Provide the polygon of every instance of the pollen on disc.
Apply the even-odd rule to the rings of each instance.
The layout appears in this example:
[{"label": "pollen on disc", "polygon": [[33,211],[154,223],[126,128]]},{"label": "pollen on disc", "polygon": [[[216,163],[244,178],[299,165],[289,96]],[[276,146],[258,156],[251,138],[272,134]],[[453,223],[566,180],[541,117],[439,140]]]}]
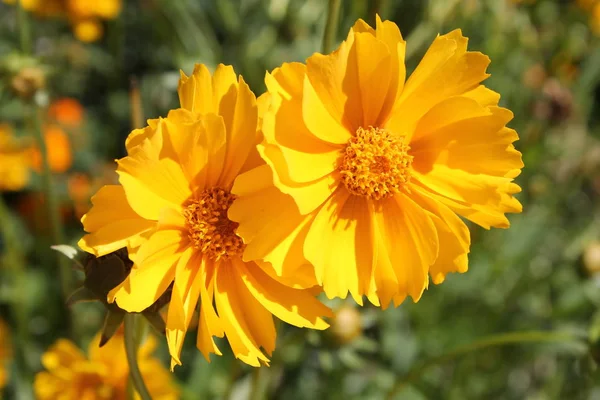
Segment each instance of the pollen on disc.
[{"label": "pollen on disc", "polygon": [[186,203],[183,213],[188,230],[188,235],[194,247],[202,252],[207,256],[215,260],[241,255],[244,248],[243,240],[234,232],[238,225],[227,217],[227,211],[235,199],[234,195],[220,188],[211,188],[205,190],[196,198],[190,200]]},{"label": "pollen on disc", "polygon": [[343,182],[348,190],[354,195],[365,196],[375,200],[380,200],[397,193],[410,181],[410,168],[414,157],[408,154],[410,148],[401,137],[396,136],[384,129],[370,127],[365,129],[360,127],[346,146],[339,167]]}]

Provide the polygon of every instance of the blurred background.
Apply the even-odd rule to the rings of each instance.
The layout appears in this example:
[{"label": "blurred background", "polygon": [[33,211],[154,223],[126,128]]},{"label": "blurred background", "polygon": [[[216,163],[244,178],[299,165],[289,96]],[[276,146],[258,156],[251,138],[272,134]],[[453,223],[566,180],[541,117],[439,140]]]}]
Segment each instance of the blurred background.
[{"label": "blurred background", "polygon": [[[600,26],[600,0],[342,0],[337,40],[341,40],[358,17],[373,23],[376,13],[397,23],[407,41],[407,70],[412,71],[436,35],[459,27],[469,39],[469,49],[484,52],[492,60],[486,85],[502,94],[501,104],[516,114],[510,126],[519,132],[521,140],[515,145],[523,154],[525,169],[517,181],[525,189],[518,197],[524,206],[524,213],[510,217],[511,229],[486,231],[471,225],[473,242],[468,273],[449,276],[444,284],[430,287],[417,305],[408,300],[396,309],[357,308],[351,302],[331,301],[336,315],[328,332],[314,332],[281,325],[271,367],[254,370],[235,361],[226,345],[219,346],[225,353],[208,364],[197,350],[191,333],[174,376],[183,398],[262,399],[600,399],[600,346]],[[102,325],[106,309],[99,302],[64,306],[64,283],[75,289],[83,278],[83,273],[61,274],[59,265],[73,263],[48,247],[56,242],[74,245],[83,233],[79,219],[90,207],[90,198],[102,185],[116,182],[114,159],[125,155],[124,139],[141,120],[163,116],[178,105],[176,90],[180,68],[190,74],[195,63],[232,64],[258,96],[264,89],[264,73],[287,61],[302,61],[321,48],[328,3],[322,0],[23,0],[23,11],[10,0],[0,0],[0,368],[6,367],[7,377],[0,380],[0,399],[31,399],[33,376],[43,369],[40,356],[59,338],[69,338],[83,350]],[[164,339],[156,354],[168,366]],[[44,170],[42,142],[47,149],[49,170]]]}]

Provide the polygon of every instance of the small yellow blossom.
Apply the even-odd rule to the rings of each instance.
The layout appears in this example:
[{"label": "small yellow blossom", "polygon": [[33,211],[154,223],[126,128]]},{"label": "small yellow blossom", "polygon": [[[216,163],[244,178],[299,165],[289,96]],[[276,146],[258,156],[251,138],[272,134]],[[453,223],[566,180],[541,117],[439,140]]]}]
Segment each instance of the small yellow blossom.
[{"label": "small yellow blossom", "polygon": [[[87,356],[71,341],[64,339],[59,339],[42,357],[42,361],[45,371],[38,373],[35,378],[34,387],[35,395],[38,400],[52,400],[56,399],[71,400],[127,400],[127,387],[129,372],[122,333],[118,333],[103,347],[99,348],[100,334],[96,335],[90,344]],[[152,398],[163,400],[173,400],[179,398],[179,391],[172,379],[172,375],[162,365],[160,361],[152,356],[157,344],[154,336],[149,336],[138,350],[138,362],[140,370]]]},{"label": "small yellow blossom", "polygon": [[30,152],[31,148],[26,142],[15,137],[10,126],[4,124],[0,124],[0,191],[17,191],[23,189],[27,184],[29,179],[31,164]]}]

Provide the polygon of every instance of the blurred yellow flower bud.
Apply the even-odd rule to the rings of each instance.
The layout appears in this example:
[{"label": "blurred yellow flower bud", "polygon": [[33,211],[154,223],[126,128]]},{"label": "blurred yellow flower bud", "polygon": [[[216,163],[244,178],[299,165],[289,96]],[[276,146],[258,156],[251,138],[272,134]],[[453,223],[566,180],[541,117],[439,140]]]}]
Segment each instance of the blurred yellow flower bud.
[{"label": "blurred yellow flower bud", "polygon": [[352,341],[362,334],[362,320],[361,315],[357,308],[346,303],[336,310],[329,330],[339,344],[346,344]]}]

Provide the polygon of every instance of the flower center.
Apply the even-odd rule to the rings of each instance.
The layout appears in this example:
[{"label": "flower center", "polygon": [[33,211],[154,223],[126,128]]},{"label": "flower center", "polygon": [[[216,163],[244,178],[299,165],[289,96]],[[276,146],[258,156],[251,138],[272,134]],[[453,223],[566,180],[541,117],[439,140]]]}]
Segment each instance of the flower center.
[{"label": "flower center", "polygon": [[193,246],[201,251],[209,257],[215,260],[241,255],[245,246],[242,239],[234,232],[239,224],[228,219],[227,212],[236,196],[220,188],[211,188],[203,191],[198,198],[188,201],[183,212],[188,230],[188,234]]},{"label": "flower center", "polygon": [[351,138],[344,151],[339,168],[345,186],[353,195],[366,196],[374,200],[384,199],[399,192],[403,186],[410,181],[410,169],[413,158],[408,152],[410,148],[404,141],[402,137],[397,137],[383,129],[371,127],[365,129],[361,127],[356,131],[356,135]]}]

